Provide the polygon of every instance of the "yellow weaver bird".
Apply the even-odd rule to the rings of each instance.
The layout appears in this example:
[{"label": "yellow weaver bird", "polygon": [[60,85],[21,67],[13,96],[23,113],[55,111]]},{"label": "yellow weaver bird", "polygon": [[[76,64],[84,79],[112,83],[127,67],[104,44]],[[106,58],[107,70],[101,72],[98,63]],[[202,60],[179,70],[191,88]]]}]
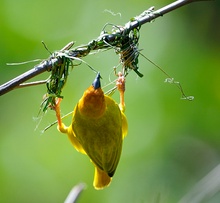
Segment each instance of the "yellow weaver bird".
[{"label": "yellow weaver bird", "polygon": [[117,167],[120,157],[122,149],[122,142],[127,133],[127,120],[124,114],[125,106],[124,101],[125,79],[121,72],[119,73],[116,85],[120,93],[120,103],[119,105],[110,97],[104,94],[101,88],[100,78],[100,74],[98,73],[94,81],[90,87],[86,89],[82,97],[77,104],[74,109],[71,126],[67,127],[62,122],[60,114],[60,105],[61,99],[58,98],[55,108],[58,124],[58,130],[63,133],[66,133],[76,150],[84,154],[88,155],[95,167],[95,172],[93,186],[97,189],[102,189],[109,185]]}]

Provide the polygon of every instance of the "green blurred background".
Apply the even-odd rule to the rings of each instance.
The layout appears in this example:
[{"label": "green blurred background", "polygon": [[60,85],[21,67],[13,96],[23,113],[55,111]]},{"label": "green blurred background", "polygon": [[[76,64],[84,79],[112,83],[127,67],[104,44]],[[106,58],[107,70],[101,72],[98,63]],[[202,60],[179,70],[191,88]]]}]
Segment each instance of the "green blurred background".
[{"label": "green blurred background", "polygon": [[[140,48],[143,54],[161,66],[164,70],[181,83],[186,94],[195,96],[195,100],[191,102],[180,99],[181,94],[175,86],[163,82],[166,76],[141,56],[139,60],[140,72],[144,74],[144,78],[140,78],[132,71],[127,78],[126,95],[126,113],[129,124],[129,132],[124,142],[123,150],[120,162],[110,187],[101,191],[94,190],[92,185],[94,169],[88,158],[75,150],[65,135],[59,133],[54,126],[42,135],[41,130],[56,119],[53,111],[49,111],[41,120],[37,117],[42,97],[46,90],[44,85],[15,90],[4,95],[0,99],[0,202],[63,202],[73,186],[80,182],[86,182],[87,188],[80,197],[78,202],[95,202],[99,203],[126,202],[164,202],[168,203],[177,202],[193,191],[194,186],[220,163],[220,61],[220,5],[219,1],[194,3],[174,11],[143,26],[141,30]],[[51,50],[58,50],[71,41],[76,41],[76,46],[87,43],[98,36],[104,24],[108,22],[123,26],[132,17],[137,15],[153,5],[157,9],[171,2],[166,0],[154,1],[135,0],[119,1],[114,0],[110,1],[87,0],[81,1],[65,0],[61,1],[43,0],[1,0],[0,18],[0,84],[32,68],[34,64],[15,66],[5,66],[9,62],[21,62],[39,58],[43,59],[48,58],[49,54],[41,44],[42,39]],[[85,89],[91,84],[96,74],[83,64],[73,69],[69,76],[68,83],[63,91],[64,99],[61,105],[62,113],[67,113],[72,110]],[[112,67],[118,64],[119,59],[112,50],[83,58],[88,63],[101,72],[103,78],[102,82],[103,86],[108,83],[109,74],[113,80]],[[220,187],[214,187],[202,202],[220,202]],[[197,187],[197,194],[204,194],[204,189],[211,188],[215,180]],[[33,80],[46,79],[50,73],[44,73]],[[114,16],[104,10],[106,9],[122,14]],[[63,121],[69,126],[71,120],[70,116]],[[220,172],[212,178],[217,181]],[[113,96],[118,101],[118,91]]]}]

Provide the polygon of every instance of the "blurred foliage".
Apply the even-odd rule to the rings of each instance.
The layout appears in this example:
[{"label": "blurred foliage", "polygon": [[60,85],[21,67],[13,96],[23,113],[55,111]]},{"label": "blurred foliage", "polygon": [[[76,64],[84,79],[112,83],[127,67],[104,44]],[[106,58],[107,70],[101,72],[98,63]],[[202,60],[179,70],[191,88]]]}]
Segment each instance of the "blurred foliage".
[{"label": "blurred foliage", "polygon": [[[92,186],[93,174],[93,167],[87,157],[75,151],[66,137],[59,133],[54,126],[41,135],[41,130],[56,119],[53,111],[49,111],[43,118],[41,122],[37,116],[42,98],[47,88],[43,85],[15,90],[1,97],[0,102],[0,127],[1,131],[0,142],[0,201],[6,203],[15,202],[63,202],[72,187],[81,181],[87,183],[87,188],[82,194],[78,202],[169,202],[177,202],[192,189],[195,184],[220,163],[220,81],[219,77],[220,73],[220,29],[219,22],[220,4],[218,0],[212,2],[200,2],[188,5],[157,19],[152,23],[144,25],[141,30],[140,48],[144,49],[142,53],[159,65],[167,72],[182,84],[186,94],[195,96],[195,100],[191,102],[179,99],[180,93],[176,87],[162,82],[166,77],[151,64],[140,56],[139,68],[144,77],[140,78],[132,71],[127,78],[126,97],[126,113],[129,124],[129,132],[124,142],[123,151],[119,165],[110,187],[102,191],[95,191]],[[2,0],[0,10],[0,84],[5,82],[33,67],[33,64],[17,66],[5,66],[9,62],[20,62],[38,58],[46,59],[49,55],[40,42],[43,40],[51,50],[58,50],[70,41],[76,41],[76,45],[84,44],[98,36],[104,24],[108,22],[123,25],[132,17],[137,15],[151,6],[159,8],[171,2],[169,1],[125,1],[81,1],[75,2],[70,0],[56,1],[49,1]],[[62,113],[67,113],[72,110],[85,89],[92,83],[95,74],[84,64],[73,69],[63,93],[64,99],[61,105]],[[120,62],[113,50],[84,58],[88,63],[101,72],[103,78],[102,85],[107,84],[109,75],[113,78],[112,67]],[[220,196],[214,193],[206,202],[220,202]],[[122,14],[114,16],[104,11],[106,9]],[[49,74],[45,73],[33,80],[46,79]],[[67,126],[71,121],[70,117],[64,120]],[[117,91],[113,97],[119,102]],[[40,121],[39,127],[35,129]]]}]

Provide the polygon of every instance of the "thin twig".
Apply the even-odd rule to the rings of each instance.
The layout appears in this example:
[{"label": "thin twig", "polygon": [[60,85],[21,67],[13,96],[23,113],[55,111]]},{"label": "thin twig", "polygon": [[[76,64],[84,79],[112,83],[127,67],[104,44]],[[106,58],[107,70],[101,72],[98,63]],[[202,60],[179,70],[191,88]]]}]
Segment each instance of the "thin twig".
[{"label": "thin twig", "polygon": [[78,185],[74,186],[68,195],[65,201],[63,202],[66,203],[75,203],[82,191],[85,189],[86,185],[83,183],[79,183]]},{"label": "thin twig", "polygon": [[[96,40],[93,40],[86,45],[71,50],[71,55],[68,57],[76,57],[81,58],[87,56],[91,51],[111,48],[112,44],[103,43],[99,43],[104,41],[104,37],[108,37],[109,41],[113,42],[117,41],[117,34],[128,33],[132,30],[139,27],[144,24],[164,15],[165,14],[174,10],[178,8],[193,2],[203,1],[204,0],[178,0],[162,8],[155,11],[151,10],[148,9],[138,16],[134,18],[135,19],[126,23],[124,27],[120,27],[120,29],[117,29],[114,33],[107,35],[106,32],[103,36],[103,32]],[[51,71],[54,64],[58,65],[62,63],[61,58],[57,57],[50,57],[49,59],[45,60],[41,63],[30,70],[5,83],[0,86],[0,96],[5,94],[10,91],[14,89],[24,82],[46,71]],[[70,46],[69,45],[73,42],[69,42],[64,48],[59,51],[61,52],[65,52],[65,50],[69,50]],[[93,43],[97,41],[98,43]],[[210,1],[206,0],[205,1]]]},{"label": "thin twig", "polygon": [[23,83],[18,86],[14,87],[17,88],[24,88],[25,87],[38,85],[47,83],[47,80],[43,80],[39,81],[36,81],[28,83]]},{"label": "thin twig", "polygon": [[220,192],[220,164],[219,164],[206,175],[192,187],[188,193],[183,197],[181,199],[178,203],[196,203],[207,202],[211,202],[211,198],[215,195]]},{"label": "thin twig", "polygon": [[8,92],[13,90],[13,89],[17,87],[24,82],[46,71],[50,71],[52,68],[52,64],[55,63],[61,63],[61,60],[58,58],[57,58],[53,60],[55,61],[50,60],[46,60],[33,68],[30,70],[24,73],[9,81],[0,86],[0,96]]}]

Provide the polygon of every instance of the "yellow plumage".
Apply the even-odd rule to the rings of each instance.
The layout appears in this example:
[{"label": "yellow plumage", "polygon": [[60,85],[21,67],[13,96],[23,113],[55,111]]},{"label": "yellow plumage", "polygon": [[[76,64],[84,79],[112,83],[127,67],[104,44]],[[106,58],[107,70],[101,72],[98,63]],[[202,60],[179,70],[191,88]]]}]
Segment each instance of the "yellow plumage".
[{"label": "yellow plumage", "polygon": [[[95,80],[91,86],[85,91],[82,97],[74,109],[74,111],[71,125],[67,127],[58,119],[58,129],[62,132],[67,134],[74,147],[80,152],[88,155],[95,166],[95,171],[94,180],[93,184],[96,189],[102,189],[110,184],[112,176],[113,176],[117,167],[120,158],[122,147],[123,138],[127,135],[127,121],[125,116],[123,112],[124,110],[124,104],[122,104],[123,108],[120,109],[119,106],[111,97],[104,95],[100,85],[100,75],[98,74]],[[59,111],[59,105],[58,103],[56,111]]]}]

